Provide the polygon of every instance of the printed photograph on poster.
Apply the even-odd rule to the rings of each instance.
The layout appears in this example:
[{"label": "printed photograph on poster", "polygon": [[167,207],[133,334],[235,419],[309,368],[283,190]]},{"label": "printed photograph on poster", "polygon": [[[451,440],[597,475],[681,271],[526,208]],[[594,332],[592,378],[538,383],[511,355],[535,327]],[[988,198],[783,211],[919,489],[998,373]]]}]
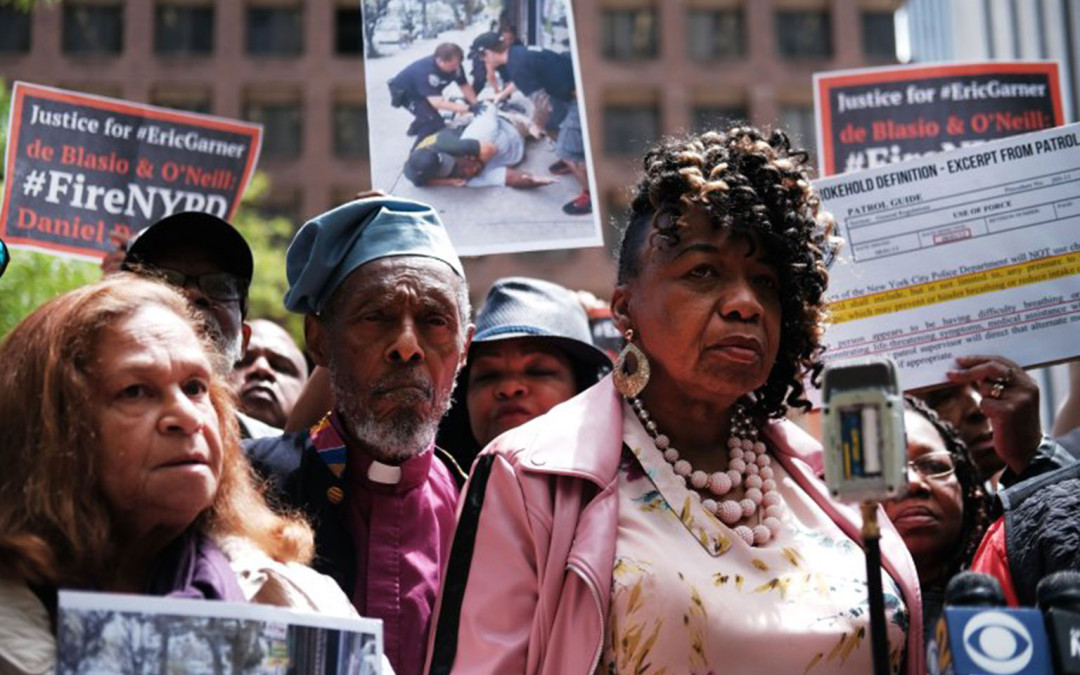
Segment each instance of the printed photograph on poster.
[{"label": "printed photograph on poster", "polygon": [[383,671],[381,620],[332,618],[261,605],[127,595],[63,591],[59,593],[57,628],[58,638],[57,675],[180,673],[195,675],[380,675]]},{"label": "printed photograph on poster", "polygon": [[1028,368],[1076,357],[1080,352],[1076,335],[1080,318],[1080,125],[1075,124],[989,142],[866,171],[821,179],[813,183],[825,209],[835,215],[838,234],[846,241],[829,272],[830,323],[825,333],[826,361],[878,355],[890,356],[900,369],[901,386],[906,389],[939,384],[958,355],[1001,354]]},{"label": "printed photograph on poster", "polygon": [[570,0],[507,0],[498,4],[471,0],[362,0],[365,29],[365,68],[373,187],[431,204],[439,210],[459,254],[473,255],[602,245],[599,211],[591,199],[595,192]]},{"label": "printed photograph on poster", "polygon": [[826,176],[874,168],[926,155],[1065,124],[1058,67],[1054,61],[999,62],[884,67],[814,74],[814,87],[820,175]]},{"label": "printed photograph on poster", "polygon": [[5,187],[0,212],[0,234],[11,246],[97,262],[115,247],[110,237],[125,239],[162,217],[181,211],[204,211],[230,220],[250,179],[259,156],[262,129],[259,125],[18,82],[13,87],[8,134]]}]

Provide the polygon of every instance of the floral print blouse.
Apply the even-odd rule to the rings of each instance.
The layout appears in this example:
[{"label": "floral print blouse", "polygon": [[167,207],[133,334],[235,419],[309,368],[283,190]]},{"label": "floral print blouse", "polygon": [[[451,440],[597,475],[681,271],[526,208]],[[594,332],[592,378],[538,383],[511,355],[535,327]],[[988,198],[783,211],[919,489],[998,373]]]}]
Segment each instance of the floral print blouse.
[{"label": "floral print blouse", "polygon": [[[750,547],[707,510],[663,458],[629,406],[624,405],[624,453],[618,474],[619,514],[611,599],[600,673],[646,675],[712,675],[767,672],[820,675],[835,673],[873,673],[864,553],[793,480],[776,461],[771,464],[785,508],[782,530],[765,546]],[[883,570],[891,672],[900,672],[909,618],[898,587]]]}]

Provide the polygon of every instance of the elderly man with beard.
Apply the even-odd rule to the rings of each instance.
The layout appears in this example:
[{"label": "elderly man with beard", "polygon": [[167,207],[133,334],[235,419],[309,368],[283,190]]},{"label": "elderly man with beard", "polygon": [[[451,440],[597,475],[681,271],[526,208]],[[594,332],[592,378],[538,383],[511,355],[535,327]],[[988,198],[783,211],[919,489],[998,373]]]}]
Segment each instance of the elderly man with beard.
[{"label": "elderly man with beard", "polygon": [[449,408],[455,377],[465,360],[473,329],[469,319],[468,293],[462,266],[434,209],[419,202],[384,196],[355,200],[313,219],[302,228],[288,249],[286,308],[305,314],[305,336],[315,363],[328,369],[335,408],[311,429],[247,444],[249,456],[258,470],[269,477],[286,504],[303,510],[316,525],[316,569],[335,578],[363,615],[383,619],[385,653],[399,675],[421,673],[431,613],[451,541],[461,472],[447,454],[433,445],[439,421]]},{"label": "elderly man with beard", "polygon": [[[226,380],[239,360],[244,356],[251,330],[246,320],[249,287],[253,276],[254,263],[250,248],[240,233],[228,222],[212,214],[191,211],[172,214],[153,223],[120,247],[127,250],[120,265],[121,269],[164,280],[180,290],[202,318],[220,357],[214,365]],[[243,439],[279,435],[280,430],[237,410],[236,415]]]}]

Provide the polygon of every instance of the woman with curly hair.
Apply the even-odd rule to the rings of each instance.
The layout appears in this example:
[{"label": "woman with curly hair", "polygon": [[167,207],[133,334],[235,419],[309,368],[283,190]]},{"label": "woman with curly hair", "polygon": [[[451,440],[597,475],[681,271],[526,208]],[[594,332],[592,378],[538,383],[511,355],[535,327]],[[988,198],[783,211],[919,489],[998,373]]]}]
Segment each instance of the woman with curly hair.
[{"label": "woman with curly hair", "polygon": [[904,421],[908,462],[908,491],[904,498],[885,503],[884,509],[910,551],[917,568],[922,595],[924,640],[931,637],[943,605],[945,584],[957,573],[969,567],[976,550],[989,523],[989,502],[981,484],[975,463],[954,429],[922,400],[906,395]]},{"label": "woman with curly hair", "polygon": [[[820,352],[831,222],[808,183],[807,154],[791,149],[786,134],[743,127],[663,142],[648,153],[621,245],[612,314],[627,343],[611,375],[584,393],[491,442],[474,464],[441,592],[428,658],[432,673],[756,673],[760,672],[871,673],[865,567],[856,512],[831,501],[819,479],[821,446],[783,417],[789,406],[806,407],[802,381],[815,370]],[[882,548],[892,671],[923,672],[921,614],[915,568],[901,540],[883,516]]]},{"label": "woman with curly hair", "polygon": [[0,346],[0,466],[5,467],[0,477],[0,673],[51,673],[56,656],[57,590],[64,588],[270,604],[353,617],[356,612],[333,580],[306,567],[313,553],[313,531],[300,517],[278,515],[269,508],[243,454],[231,396],[212,365],[208,343],[183,296],[166,285],[127,274],[118,274],[50,301],[25,318]]}]

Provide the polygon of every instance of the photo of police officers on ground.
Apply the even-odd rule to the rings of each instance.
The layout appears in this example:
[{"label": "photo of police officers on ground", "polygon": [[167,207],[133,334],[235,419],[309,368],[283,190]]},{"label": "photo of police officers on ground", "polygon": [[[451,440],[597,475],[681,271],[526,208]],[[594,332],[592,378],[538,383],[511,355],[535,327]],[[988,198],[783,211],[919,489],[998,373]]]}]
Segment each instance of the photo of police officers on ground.
[{"label": "photo of police officers on ground", "polygon": [[441,212],[457,249],[466,255],[596,245],[602,242],[591,189],[589,152],[569,0],[364,0],[367,45],[365,62],[373,187],[433,204]]}]

